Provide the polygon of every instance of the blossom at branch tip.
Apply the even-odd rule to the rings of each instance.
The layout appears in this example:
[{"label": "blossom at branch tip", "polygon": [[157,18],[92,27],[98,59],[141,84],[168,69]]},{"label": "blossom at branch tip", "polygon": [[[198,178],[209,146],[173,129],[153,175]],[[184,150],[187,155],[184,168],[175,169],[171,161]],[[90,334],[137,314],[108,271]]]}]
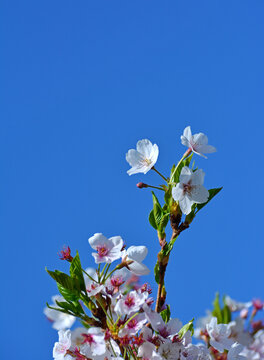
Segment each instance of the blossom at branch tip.
[{"label": "blossom at branch tip", "polygon": [[189,126],[184,129],[183,135],[181,136],[181,140],[182,144],[186,146],[190,149],[195,153],[206,158],[206,156],[202,153],[211,153],[216,152],[216,148],[210,145],[208,145],[208,139],[206,135],[202,133],[200,133],[192,135],[190,126]]},{"label": "blossom at branch tip", "polygon": [[53,352],[53,356],[55,360],[64,360],[68,357],[67,356],[65,357],[69,348],[71,347],[71,334],[70,330],[65,331],[61,330],[58,333],[59,337],[59,341],[54,344]]},{"label": "blossom at branch tip", "polygon": [[180,178],[179,177],[180,182],[176,186],[172,188],[172,196],[175,201],[179,201],[179,205],[182,212],[187,215],[191,212],[192,205],[195,203],[204,203],[208,201],[209,193],[207,189],[203,185],[205,173],[200,169],[199,169],[194,172],[186,166],[184,166],[181,171]]},{"label": "blossom at branch tip", "polygon": [[112,237],[108,239],[101,233],[97,233],[88,239],[90,245],[93,249],[97,251],[96,253],[91,253],[94,258],[96,263],[111,263],[116,260],[120,258],[121,258],[122,255],[121,250],[123,246],[123,241],[121,237],[119,236]]},{"label": "blossom at branch tip", "polygon": [[142,263],[146,256],[147,256],[148,250],[146,246],[132,246],[127,249],[128,250],[123,250],[122,255],[123,262],[125,259],[128,263],[133,260],[127,267],[131,272],[138,276],[145,275],[149,274],[150,271],[147,266]]},{"label": "blossom at branch tip", "polygon": [[[44,313],[49,320],[52,321],[52,327],[56,330],[63,330],[71,328],[76,319],[74,316],[46,307],[44,309]],[[51,306],[55,308],[58,308],[56,301],[61,302],[65,302],[64,298],[60,295],[56,295],[52,297],[53,304]]]},{"label": "blossom at branch tip", "polygon": [[159,153],[159,149],[157,145],[155,144],[153,145],[148,139],[144,139],[137,142],[136,149],[131,149],[127,152],[126,156],[126,160],[132,168],[126,172],[130,175],[138,173],[142,173],[146,174],[155,164],[157,161]]}]

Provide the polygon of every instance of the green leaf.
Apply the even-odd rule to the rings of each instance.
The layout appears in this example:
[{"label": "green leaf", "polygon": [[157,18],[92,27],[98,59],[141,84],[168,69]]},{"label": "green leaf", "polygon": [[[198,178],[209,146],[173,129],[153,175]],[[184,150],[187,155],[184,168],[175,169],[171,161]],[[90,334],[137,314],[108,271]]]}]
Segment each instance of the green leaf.
[{"label": "green leaf", "polygon": [[194,319],[193,319],[190,321],[182,327],[178,334],[181,340],[183,338],[187,331],[190,331],[192,336],[194,332],[193,323]]},{"label": "green leaf", "polygon": [[152,192],[153,202],[153,213],[157,227],[159,227],[159,225],[161,221],[163,214],[162,208],[154,192]]},{"label": "green leaf", "polygon": [[205,203],[200,204],[196,204],[196,210],[197,208],[196,214],[199,211],[206,205],[221,191],[223,187],[219,188],[217,188],[211,189],[209,191],[209,197],[207,202]]},{"label": "green leaf", "polygon": [[170,182],[177,183],[179,182],[179,179],[182,168],[185,166],[189,167],[190,163],[192,159],[193,153],[190,156],[177,165],[171,173]]},{"label": "green leaf", "polygon": [[160,316],[161,315],[164,322],[167,323],[170,319],[171,314],[170,309],[170,305],[167,305],[166,309],[165,309],[160,312]]},{"label": "green leaf", "polygon": [[65,288],[69,290],[76,290],[80,291],[79,283],[76,278],[72,278],[68,275],[64,273],[57,270],[53,271],[55,272],[46,269],[46,270],[51,277],[58,283]]},{"label": "green leaf", "polygon": [[219,297],[219,293],[216,293],[216,295],[215,299],[213,303],[214,308],[212,312],[212,315],[216,317],[217,319],[218,324],[223,323],[221,307],[220,306]]},{"label": "green leaf", "polygon": [[81,290],[84,290],[85,292],[85,285],[82,268],[78,252],[77,252],[76,256],[73,259],[71,263],[70,270],[71,277],[77,279],[80,285]]},{"label": "green leaf", "polygon": [[231,320],[231,312],[229,306],[226,304],[225,297],[223,299],[224,306],[222,310],[222,319],[224,324],[228,324]]},{"label": "green leaf", "polygon": [[159,274],[160,272],[159,263],[158,260],[154,268],[154,270],[155,280],[157,284],[159,284],[160,278]]},{"label": "green leaf", "polygon": [[154,214],[154,210],[152,209],[149,215],[149,221],[152,227],[156,230],[158,229],[155,219]]},{"label": "green leaf", "polygon": [[57,283],[58,289],[61,294],[64,298],[65,300],[70,301],[77,301],[79,298],[79,292],[75,290],[71,290],[67,289],[61,285],[62,284]]}]

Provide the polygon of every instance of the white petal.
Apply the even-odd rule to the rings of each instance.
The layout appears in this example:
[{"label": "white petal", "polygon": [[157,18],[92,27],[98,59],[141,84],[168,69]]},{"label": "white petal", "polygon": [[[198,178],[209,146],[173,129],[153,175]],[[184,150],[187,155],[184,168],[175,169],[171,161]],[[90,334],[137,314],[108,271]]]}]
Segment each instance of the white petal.
[{"label": "white petal", "polygon": [[157,145],[155,144],[154,143],[152,150],[152,152],[149,159],[151,161],[152,165],[153,167],[157,161],[159,153],[159,149]]},{"label": "white petal", "polygon": [[130,165],[130,166],[134,167],[141,166],[141,162],[145,159],[144,158],[138,151],[134,149],[130,149],[127,153],[126,156],[126,160]]},{"label": "white petal", "polygon": [[179,183],[174,187],[172,189],[172,196],[175,201],[177,201],[182,200],[184,196],[183,185],[180,183]]},{"label": "white petal", "polygon": [[216,148],[210,145],[196,145],[195,148],[196,151],[200,153],[212,153],[217,151]]},{"label": "white petal", "polygon": [[108,239],[101,233],[95,233],[93,236],[88,239],[89,243],[92,248],[96,250],[97,248],[97,246],[103,245],[107,243],[108,243]]},{"label": "white petal", "polygon": [[186,215],[187,215],[191,212],[191,208],[193,204],[193,201],[189,199],[189,197],[188,196],[184,196],[182,200],[180,201],[179,202],[180,207],[182,212]]},{"label": "white petal", "polygon": [[200,185],[196,185],[198,186],[193,186],[191,192],[191,199],[196,203],[204,203],[208,201],[209,193],[207,189],[204,186]]},{"label": "white petal", "polygon": [[181,171],[180,178],[179,177],[180,182],[186,184],[191,180],[192,174],[192,170],[190,169],[186,166],[184,166]]},{"label": "white petal", "polygon": [[190,143],[190,141],[192,137],[191,128],[192,127],[188,126],[184,129],[183,135]]},{"label": "white petal", "polygon": [[129,267],[130,271],[134,273],[135,275],[140,276],[147,275],[151,272],[150,271],[147,266],[139,262],[135,261],[129,265]]},{"label": "white petal", "polygon": [[126,174],[131,175],[139,173],[145,173],[146,167],[142,167],[141,165],[140,167],[136,166],[138,167],[133,167],[126,172],[128,173]]},{"label": "white petal", "polygon": [[147,139],[144,139],[137,142],[136,148],[139,153],[143,155],[143,157],[149,159],[151,156],[153,150],[153,146],[151,142]]},{"label": "white petal", "polygon": [[195,149],[196,145],[207,145],[208,143],[208,139],[206,135],[202,133],[199,133],[194,135],[193,134],[192,143],[193,146]]},{"label": "white petal", "polygon": [[199,169],[195,171],[192,175],[191,181],[191,185],[202,185],[204,183],[204,179],[205,173],[204,174],[203,170]]},{"label": "white petal", "polygon": [[112,242],[117,249],[120,250],[121,250],[121,249],[123,246],[123,239],[119,236],[115,236],[108,239],[111,241],[112,241]]},{"label": "white petal", "polygon": [[148,250],[146,246],[132,246],[127,249],[127,254],[129,258],[136,261],[141,262],[144,260],[148,253]]}]

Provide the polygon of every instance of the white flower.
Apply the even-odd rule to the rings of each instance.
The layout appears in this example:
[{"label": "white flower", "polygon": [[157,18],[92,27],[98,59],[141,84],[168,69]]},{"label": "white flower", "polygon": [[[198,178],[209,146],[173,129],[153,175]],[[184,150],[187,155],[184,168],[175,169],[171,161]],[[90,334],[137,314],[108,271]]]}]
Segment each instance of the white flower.
[{"label": "white flower", "polygon": [[208,201],[209,193],[207,189],[203,185],[205,173],[200,169],[199,169],[194,172],[186,166],[184,166],[181,171],[180,178],[179,177],[180,182],[172,189],[172,196],[175,201],[179,201],[179,204],[182,212],[187,215],[191,212],[191,208],[194,203],[204,203]]},{"label": "white flower", "polygon": [[202,133],[200,133],[192,135],[190,126],[189,126],[184,129],[184,132],[182,136],[181,135],[181,140],[182,144],[186,146],[190,149],[197,154],[206,158],[207,157],[202,154],[205,153],[212,153],[216,151],[216,148],[210,145],[208,145],[208,139],[206,135]]},{"label": "white flower", "polygon": [[[56,310],[47,307],[45,308],[44,309],[44,313],[47,317],[53,323],[52,326],[55,330],[63,330],[71,328],[76,319],[74,316],[66,314]],[[52,300],[54,304],[50,305],[53,307],[58,307],[58,306],[55,301],[61,302],[65,302],[65,300],[62,296],[56,295],[52,297]]]},{"label": "white flower", "polygon": [[227,360],[246,360],[246,357],[239,355],[242,351],[243,350],[243,346],[240,344],[236,342],[237,343],[234,343],[229,351],[227,356]]},{"label": "white flower", "polygon": [[126,172],[130,175],[138,173],[143,173],[145,174],[156,164],[159,153],[158,145],[154,144],[154,146],[149,140],[145,139],[144,139],[137,142],[136,149],[131,149],[127,152],[126,157],[127,162],[131,165],[131,169]]},{"label": "white flower", "polygon": [[160,314],[156,312],[151,310],[147,305],[143,305],[143,309],[145,312],[146,316],[152,327],[156,332],[158,332],[161,337],[165,339],[171,337],[172,337],[178,333],[182,327],[182,324],[180,320],[176,319],[170,319],[166,324],[163,320]]},{"label": "white flower", "polygon": [[128,269],[133,273],[138,276],[145,275],[149,274],[150,271],[146,265],[142,264],[142,262],[145,258],[147,256],[148,250],[145,246],[132,246],[122,252],[122,257],[124,261],[125,257],[127,261],[131,260],[133,261],[132,263],[128,265]]},{"label": "white flower", "polygon": [[92,248],[98,252],[96,253],[91,253],[94,258],[96,263],[111,263],[116,260],[120,258],[122,255],[121,250],[123,246],[123,241],[121,237],[119,236],[112,237],[108,239],[102,234],[101,233],[97,233],[88,239],[88,240]]},{"label": "white flower", "polygon": [[229,297],[231,296],[226,296],[225,299],[225,304],[231,309],[229,310],[233,312],[236,311],[240,311],[246,309],[247,309],[252,306],[252,302],[248,302],[244,303],[242,302],[238,302],[231,298]]},{"label": "white flower", "polygon": [[144,303],[148,296],[148,292],[139,293],[136,291],[131,291],[126,295],[121,297],[117,302],[115,306],[114,311],[119,315],[128,315],[132,313],[137,312]]},{"label": "white flower", "polygon": [[221,353],[225,350],[229,350],[234,342],[230,339],[229,338],[231,331],[229,326],[225,324],[217,324],[217,318],[213,317],[210,322],[210,323],[206,325],[206,329],[210,337],[210,345],[212,346]]},{"label": "white flower", "polygon": [[59,342],[56,342],[53,349],[53,356],[55,360],[61,360],[65,359],[65,355],[67,354],[67,350],[70,348],[71,344],[71,334],[70,330],[65,331],[61,330],[58,332],[59,338]]},{"label": "white flower", "polygon": [[134,317],[119,331],[118,336],[121,337],[127,336],[132,337],[130,336],[136,335],[137,332],[142,329],[143,326],[147,321],[146,317],[144,313],[142,313]]},{"label": "white flower", "polygon": [[165,359],[161,357],[156,351],[156,346],[153,344],[149,342],[144,342],[138,349],[138,356],[143,359],[150,360],[162,360]]},{"label": "white flower", "polygon": [[[106,350],[106,344],[104,339],[104,335],[103,331],[99,328],[95,327],[91,327],[82,334],[83,338],[84,338],[82,351],[84,352],[89,351],[94,355],[101,355],[105,354]],[[84,348],[87,347],[87,349]]]}]

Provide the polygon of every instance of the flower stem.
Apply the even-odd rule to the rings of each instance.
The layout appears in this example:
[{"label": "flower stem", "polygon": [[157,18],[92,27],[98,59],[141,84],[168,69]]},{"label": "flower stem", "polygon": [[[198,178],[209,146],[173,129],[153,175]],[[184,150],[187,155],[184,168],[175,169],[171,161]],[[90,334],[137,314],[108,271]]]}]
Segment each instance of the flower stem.
[{"label": "flower stem", "polygon": [[192,150],[189,148],[184,154],[178,163],[174,170],[172,176],[171,174],[171,179],[172,179],[177,170],[179,166],[182,162],[184,160],[192,153]]},{"label": "flower stem", "polygon": [[162,180],[165,180],[166,183],[168,180],[165,176],[163,176],[153,165],[152,170],[153,170],[160,176],[164,179]]}]

